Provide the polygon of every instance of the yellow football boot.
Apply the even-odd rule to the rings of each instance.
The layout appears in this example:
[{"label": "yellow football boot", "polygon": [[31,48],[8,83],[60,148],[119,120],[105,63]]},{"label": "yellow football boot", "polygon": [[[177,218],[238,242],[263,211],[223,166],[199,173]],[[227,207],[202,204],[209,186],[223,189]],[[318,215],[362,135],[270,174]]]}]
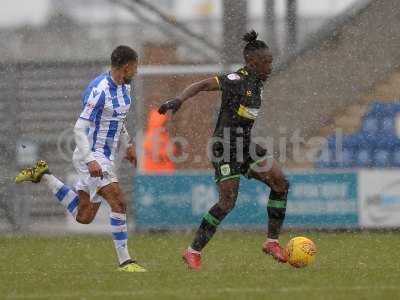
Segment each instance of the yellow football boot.
[{"label": "yellow football boot", "polygon": [[128,262],[127,262],[121,265],[118,269],[118,271],[125,272],[147,272],[147,270],[143,267],[138,264],[134,261],[133,260]]},{"label": "yellow football boot", "polygon": [[28,182],[28,181],[36,183],[40,182],[41,179],[44,174],[49,173],[49,168],[47,162],[43,160],[39,160],[33,168],[26,168],[20,171],[20,172],[15,178],[15,182],[18,183],[24,182]]}]

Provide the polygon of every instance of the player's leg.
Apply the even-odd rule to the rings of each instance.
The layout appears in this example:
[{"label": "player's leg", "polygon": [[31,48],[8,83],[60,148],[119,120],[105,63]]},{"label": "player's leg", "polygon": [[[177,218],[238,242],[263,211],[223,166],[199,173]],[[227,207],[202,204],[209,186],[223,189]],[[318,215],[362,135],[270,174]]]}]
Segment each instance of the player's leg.
[{"label": "player's leg", "polygon": [[82,224],[90,224],[94,219],[101,204],[101,202],[92,203],[90,200],[90,195],[86,192],[82,190],[78,190],[79,200],[80,200],[76,217],[76,221]]},{"label": "player's leg", "polygon": [[34,167],[23,169],[16,177],[15,181],[18,183],[25,182],[44,183],[52,192],[55,196],[58,202],[66,208],[66,209],[78,222],[86,224],[90,223],[96,215],[99,205],[100,204],[90,203],[89,198],[89,194],[83,191],[79,191],[78,194],[70,187],[66,185],[59,179],[50,173],[47,161],[39,160]]},{"label": "player's leg", "polygon": [[204,216],[201,223],[199,228],[191,245],[191,249],[200,252],[208,243],[215,233],[218,226],[227,215],[231,212],[235,205],[238,193],[239,185],[239,178],[232,179],[220,182],[217,184],[219,189],[219,200]]},{"label": "player's leg", "polygon": [[129,255],[128,246],[128,237],[126,215],[126,203],[121,189],[118,182],[113,182],[105,186],[101,187],[97,193],[107,201],[111,208],[110,219],[110,223],[112,230],[112,235],[114,244],[118,258],[120,267],[119,271],[136,272],[146,272],[144,268],[137,264],[135,260]]},{"label": "player's leg", "polygon": [[189,267],[194,270],[200,270],[201,266],[201,252],[215,234],[218,226],[234,207],[237,199],[240,180],[238,176],[224,180],[217,183],[219,191],[219,201],[205,214],[197,231],[196,232],[193,242],[184,253],[183,258]]},{"label": "player's leg", "polygon": [[279,244],[279,236],[285,217],[287,200],[287,196],[289,188],[289,183],[281,168],[276,161],[271,158],[267,158],[253,164],[249,169],[247,174],[249,178],[253,178],[267,184],[271,189],[267,206],[268,218],[269,216],[268,225],[267,240],[263,246],[263,251],[268,254],[271,254],[277,261],[286,262],[286,257],[282,249]]}]

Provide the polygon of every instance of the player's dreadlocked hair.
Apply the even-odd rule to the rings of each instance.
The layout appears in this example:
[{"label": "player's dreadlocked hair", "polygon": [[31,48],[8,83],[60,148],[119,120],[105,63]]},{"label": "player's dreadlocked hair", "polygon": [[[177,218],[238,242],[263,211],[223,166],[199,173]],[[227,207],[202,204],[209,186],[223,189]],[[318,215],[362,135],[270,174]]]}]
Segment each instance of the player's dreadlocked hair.
[{"label": "player's dreadlocked hair", "polygon": [[137,61],[138,57],[138,56],[135,50],[134,50],[128,46],[120,45],[114,49],[111,55],[111,65],[115,67],[121,67],[127,64],[128,62],[133,61]]},{"label": "player's dreadlocked hair", "polygon": [[258,35],[258,34],[255,30],[251,30],[251,31],[246,33],[243,37],[242,39],[246,42],[246,44],[243,50],[243,55],[245,59],[246,60],[250,53],[253,51],[260,49],[269,49],[269,48],[265,42],[257,39]]}]

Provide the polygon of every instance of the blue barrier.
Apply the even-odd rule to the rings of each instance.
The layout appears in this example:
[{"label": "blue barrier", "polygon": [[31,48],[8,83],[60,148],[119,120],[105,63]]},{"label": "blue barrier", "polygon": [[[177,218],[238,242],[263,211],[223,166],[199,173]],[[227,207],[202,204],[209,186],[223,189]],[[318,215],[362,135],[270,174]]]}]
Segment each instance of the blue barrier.
[{"label": "blue barrier", "polygon": [[[134,182],[134,209],[138,228],[151,229],[194,228],[198,226],[202,216],[218,199],[218,195],[212,175],[208,174],[195,175],[182,173],[174,175],[137,175]],[[285,222],[285,227],[324,228],[339,228],[354,227],[358,225],[357,201],[357,173],[308,173],[306,174],[289,174],[288,178],[291,184],[288,200],[287,216]],[[265,227],[267,218],[266,205],[269,192],[269,188],[259,182],[242,178],[238,200],[235,208],[223,222],[223,227],[252,228],[258,228]]]}]

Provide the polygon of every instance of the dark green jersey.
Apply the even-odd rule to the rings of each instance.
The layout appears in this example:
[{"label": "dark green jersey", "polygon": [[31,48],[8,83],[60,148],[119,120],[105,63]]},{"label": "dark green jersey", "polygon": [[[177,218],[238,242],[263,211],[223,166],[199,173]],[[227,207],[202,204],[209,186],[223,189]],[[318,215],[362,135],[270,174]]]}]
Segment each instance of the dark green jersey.
[{"label": "dark green jersey", "polygon": [[263,87],[263,82],[259,79],[245,67],[233,73],[223,75],[215,77],[218,81],[221,92],[222,90],[221,105],[218,119],[214,133],[214,136],[224,137],[224,132],[230,134],[230,140],[234,143],[238,137],[243,137],[243,141],[245,145],[250,143],[251,130],[259,112],[261,104],[261,95]]}]

